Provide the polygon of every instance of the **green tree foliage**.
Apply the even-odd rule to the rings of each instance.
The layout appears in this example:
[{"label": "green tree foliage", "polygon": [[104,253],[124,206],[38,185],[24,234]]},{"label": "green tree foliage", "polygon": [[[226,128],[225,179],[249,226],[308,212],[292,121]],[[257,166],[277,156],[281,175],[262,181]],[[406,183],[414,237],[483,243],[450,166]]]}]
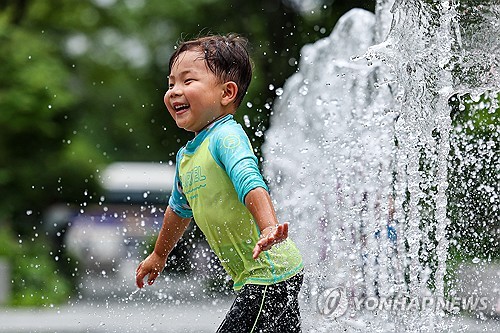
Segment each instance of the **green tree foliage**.
[{"label": "green tree foliage", "polygon": [[[70,132],[68,116],[76,98],[67,88],[70,80],[69,72],[61,58],[54,35],[42,30],[34,30],[29,27],[19,26],[13,22],[16,15],[14,10],[6,10],[0,14],[0,64],[0,133],[0,187],[3,199],[0,203],[0,222],[9,220],[21,229],[23,224],[28,225],[33,223],[23,223],[32,218],[36,218],[38,212],[46,205],[66,198],[71,199],[74,195],[76,189],[84,187],[83,181],[75,177],[85,178],[85,170],[67,162],[65,158],[65,140]],[[68,192],[62,189],[66,182],[62,179],[68,180]]]},{"label": "green tree foliage", "polygon": [[99,197],[99,188],[95,178],[104,165],[117,160],[148,161],[172,161],[178,148],[193,135],[177,128],[163,106],[163,96],[167,86],[167,61],[177,42],[200,34],[237,32],[249,38],[255,67],[254,81],[236,117],[241,121],[246,114],[251,124],[247,129],[258,151],[264,138],[261,133],[268,127],[274,93],[272,87],[279,88],[296,69],[301,47],[329,34],[338,18],[352,7],[374,8],[374,1],[354,1],[348,4],[327,5],[305,13],[298,12],[287,1],[271,0],[252,1],[182,0],[123,0],[63,1],[59,0],[3,1],[0,17],[1,59],[0,94],[0,118],[1,140],[0,189],[5,195],[0,207],[0,221],[11,221],[22,234],[40,221],[44,208],[55,202],[68,202],[83,206]]},{"label": "green tree foliage", "polygon": [[[67,300],[73,289],[72,279],[59,270],[57,263],[50,255],[50,246],[45,236],[33,238],[32,241],[26,244],[16,242],[11,229],[3,226],[0,230],[0,241],[2,245],[0,248],[0,258],[6,258],[9,265],[9,269],[11,273],[12,286],[10,304],[18,306],[37,306],[39,305],[48,306],[61,303]],[[73,277],[76,268],[73,262],[69,261],[64,264],[69,265],[73,270]]]},{"label": "green tree foliage", "polygon": [[468,260],[476,257],[489,260],[500,259],[500,218],[498,208],[498,178],[499,158],[496,152],[499,140],[500,92],[488,92],[478,96],[472,96],[468,94],[452,97],[451,102],[453,108],[452,115],[453,122],[451,162],[450,173],[449,206],[452,223],[450,230],[452,254],[455,260]]}]

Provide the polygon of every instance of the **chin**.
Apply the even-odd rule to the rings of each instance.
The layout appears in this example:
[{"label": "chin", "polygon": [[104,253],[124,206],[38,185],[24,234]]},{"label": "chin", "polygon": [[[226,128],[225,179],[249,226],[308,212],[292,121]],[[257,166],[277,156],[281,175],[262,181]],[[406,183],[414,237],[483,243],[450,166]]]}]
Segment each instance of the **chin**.
[{"label": "chin", "polygon": [[192,129],[192,127],[186,124],[182,124],[178,123],[177,124],[178,127],[190,132],[196,132],[196,130]]}]

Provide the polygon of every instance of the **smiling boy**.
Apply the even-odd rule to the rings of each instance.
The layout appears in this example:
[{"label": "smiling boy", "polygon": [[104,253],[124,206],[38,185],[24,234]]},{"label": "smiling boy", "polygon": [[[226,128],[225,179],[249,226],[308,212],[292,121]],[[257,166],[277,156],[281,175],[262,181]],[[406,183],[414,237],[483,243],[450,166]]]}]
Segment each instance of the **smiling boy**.
[{"label": "smiling boy", "polygon": [[195,137],[179,150],[176,159],[176,173],[174,186],[154,250],[136,269],[136,284],[142,289],[144,277],[148,275],[148,284],[152,284],[164,267],[169,254],[186,229],[192,217],[205,236],[210,246],[233,281],[233,288],[239,293],[217,332],[300,332],[300,316],[298,302],[298,295],[302,281],[302,259],[295,245],[288,237],[288,223],[279,224],[266,186],[259,171],[257,161],[248,138],[240,125],[232,117],[241,103],[251,81],[252,71],[245,38],[235,35],[209,36],[182,43],[170,58],[169,69],[169,87],[164,98],[165,105],[179,127],[195,133]]}]

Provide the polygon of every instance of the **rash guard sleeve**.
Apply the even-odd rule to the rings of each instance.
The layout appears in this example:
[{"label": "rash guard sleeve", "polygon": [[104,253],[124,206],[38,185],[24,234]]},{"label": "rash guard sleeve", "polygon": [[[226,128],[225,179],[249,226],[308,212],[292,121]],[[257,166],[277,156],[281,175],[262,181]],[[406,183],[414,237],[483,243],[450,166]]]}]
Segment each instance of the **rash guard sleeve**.
[{"label": "rash guard sleeve", "polygon": [[182,185],[179,176],[179,163],[182,157],[183,147],[178,152],[176,158],[176,169],[172,191],[169,200],[169,205],[174,212],[179,216],[183,218],[189,218],[194,216],[188,202],[183,192]]},{"label": "rash guard sleeve", "polygon": [[245,204],[245,197],[253,188],[261,187],[268,191],[268,187],[265,183],[259,170],[257,160],[249,140],[241,125],[235,123],[234,125],[225,127],[221,129],[214,134],[210,142],[209,149],[212,156],[219,166],[225,170],[232,182],[237,192],[239,201]]}]

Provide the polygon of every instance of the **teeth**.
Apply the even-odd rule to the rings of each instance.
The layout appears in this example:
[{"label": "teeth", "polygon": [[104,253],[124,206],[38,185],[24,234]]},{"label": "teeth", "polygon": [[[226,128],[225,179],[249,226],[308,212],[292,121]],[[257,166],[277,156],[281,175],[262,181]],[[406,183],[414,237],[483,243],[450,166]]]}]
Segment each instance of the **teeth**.
[{"label": "teeth", "polygon": [[180,104],[182,105],[178,105],[174,106],[174,108],[177,112],[178,111],[182,109],[188,108],[190,106],[187,104]]}]

